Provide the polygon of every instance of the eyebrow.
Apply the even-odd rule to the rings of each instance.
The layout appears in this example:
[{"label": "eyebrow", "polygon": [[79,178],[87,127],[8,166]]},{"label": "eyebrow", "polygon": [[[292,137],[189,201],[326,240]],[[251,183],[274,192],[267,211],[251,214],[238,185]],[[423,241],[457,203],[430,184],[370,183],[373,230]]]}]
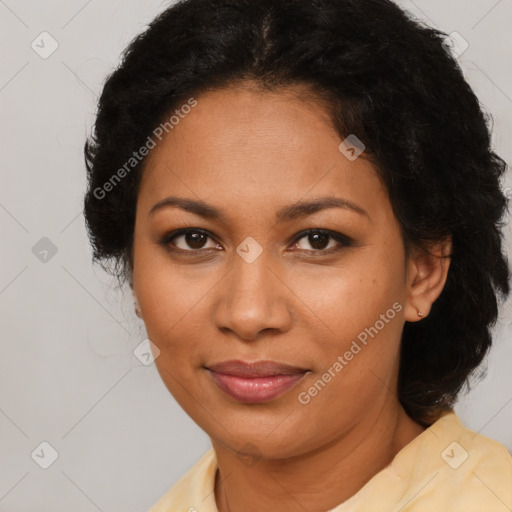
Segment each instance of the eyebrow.
[{"label": "eyebrow", "polygon": [[[358,205],[350,201],[343,198],[332,196],[328,196],[305,201],[300,201],[284,207],[279,210],[276,214],[276,222],[285,222],[310,215],[322,210],[330,208],[342,208],[350,210],[369,218],[368,212]],[[150,210],[148,216],[155,214],[159,210],[169,207],[178,207],[185,211],[192,213],[205,218],[212,218],[223,219],[223,214],[221,210],[200,200],[189,199],[176,196],[169,196],[157,202]]]}]

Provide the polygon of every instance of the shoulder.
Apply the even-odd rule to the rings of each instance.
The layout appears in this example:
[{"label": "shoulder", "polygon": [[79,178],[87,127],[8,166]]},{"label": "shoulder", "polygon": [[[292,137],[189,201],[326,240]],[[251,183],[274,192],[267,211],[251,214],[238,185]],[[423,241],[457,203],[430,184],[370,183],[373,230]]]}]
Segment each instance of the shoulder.
[{"label": "shoulder", "polygon": [[[465,427],[455,413],[449,413],[436,422],[430,429],[438,438],[438,445],[441,449],[448,441],[440,456],[453,471],[466,464],[465,470],[474,472],[477,468],[485,473],[496,468],[499,463],[504,477],[512,478],[512,457],[503,444]],[[509,487],[512,480],[508,480]]]},{"label": "shoulder", "polygon": [[512,456],[502,444],[465,427],[454,412],[445,415],[422,434],[423,442],[419,443],[416,462],[419,468],[423,468],[423,478],[414,483],[424,485],[429,480],[424,492],[417,496],[417,510],[423,510],[422,505],[426,506],[435,495],[447,510],[455,511],[510,511],[512,507]]},{"label": "shoulder", "polygon": [[399,452],[388,466],[373,477],[353,496],[331,512],[366,512],[370,510],[382,512],[428,512],[446,510],[453,512],[510,512],[512,508],[512,457],[504,446],[497,442],[465,427],[454,412],[446,414],[419,435]]},{"label": "shoulder", "polygon": [[201,457],[188,472],[175,483],[171,488],[148,512],[217,512],[215,501],[214,491],[215,476],[217,468],[217,461],[213,447]]},{"label": "shoulder", "polygon": [[[463,426],[458,418],[453,415],[459,425],[457,431],[459,435],[454,441],[453,448],[453,453],[460,452],[460,461],[450,465],[451,469],[456,472],[460,462],[460,467],[467,464],[466,472],[468,473],[466,484],[469,496],[476,495],[480,492],[483,495],[488,495],[490,501],[502,501],[508,507],[512,507],[512,456],[502,444],[477,432],[471,430]],[[449,460],[452,453],[452,447],[448,446],[443,454],[445,459]]]}]

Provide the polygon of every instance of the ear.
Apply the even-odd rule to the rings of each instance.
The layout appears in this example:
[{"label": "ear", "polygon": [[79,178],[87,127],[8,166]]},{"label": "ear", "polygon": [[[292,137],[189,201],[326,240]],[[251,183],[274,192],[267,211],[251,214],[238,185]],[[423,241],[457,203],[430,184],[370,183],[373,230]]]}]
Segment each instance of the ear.
[{"label": "ear", "polygon": [[138,317],[142,319],[142,313],[140,307],[135,291],[132,291],[134,302],[134,306],[135,312]]},{"label": "ear", "polygon": [[131,271],[128,279],[130,288],[131,288],[134,302],[134,306],[135,312],[138,317],[142,319],[142,313],[140,307],[135,290],[134,291],[133,280],[133,274]]},{"label": "ear", "polygon": [[408,290],[405,311],[405,320],[411,322],[415,322],[427,317],[435,300],[439,297],[445,285],[447,279],[452,249],[452,241],[450,236],[445,239],[429,245],[427,249],[416,248],[412,249],[407,264],[407,282]]}]

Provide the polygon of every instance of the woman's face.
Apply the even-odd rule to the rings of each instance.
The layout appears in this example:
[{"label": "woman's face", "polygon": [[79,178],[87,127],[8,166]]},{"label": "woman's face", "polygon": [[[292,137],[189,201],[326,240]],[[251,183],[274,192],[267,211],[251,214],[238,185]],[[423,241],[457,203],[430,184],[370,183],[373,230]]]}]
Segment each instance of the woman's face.
[{"label": "woman's face", "polygon": [[[181,406],[211,438],[235,450],[251,445],[260,455],[277,459],[306,453],[329,443],[397,399],[395,394],[401,332],[411,306],[408,296],[410,263],[406,261],[400,230],[385,189],[370,162],[339,150],[340,140],[322,109],[314,103],[298,102],[290,92],[263,93],[243,88],[210,92],[197,98],[197,105],[188,110],[149,155],[138,198],[134,244],[134,292],[138,298],[149,339],[161,350],[155,362],[164,383]],[[258,362],[271,361],[278,366],[261,366],[259,377],[239,375],[234,368],[209,369],[226,361]],[[196,207],[169,205],[152,210],[153,206],[171,196]],[[298,207],[303,203],[322,203],[327,198],[339,200],[341,205]],[[190,230],[173,237],[166,236],[179,229]],[[294,367],[288,372],[281,365]],[[207,214],[215,208],[217,216]]]}]

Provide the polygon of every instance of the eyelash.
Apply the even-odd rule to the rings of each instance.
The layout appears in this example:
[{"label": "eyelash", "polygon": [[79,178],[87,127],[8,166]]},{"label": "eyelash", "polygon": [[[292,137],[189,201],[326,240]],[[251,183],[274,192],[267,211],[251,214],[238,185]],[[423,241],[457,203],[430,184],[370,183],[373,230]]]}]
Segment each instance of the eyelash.
[{"label": "eyelash", "polygon": [[[346,236],[334,231],[316,228],[318,229],[310,229],[299,232],[292,240],[289,244],[293,245],[303,238],[311,234],[319,233],[328,236],[340,244],[338,247],[320,250],[301,250],[318,255],[331,255],[353,245],[353,240]],[[206,251],[214,251],[218,249],[195,249],[187,250],[170,247],[173,239],[184,234],[195,233],[199,233],[207,236],[215,241],[214,237],[211,236],[209,232],[198,228],[181,228],[166,234],[159,242],[160,245],[169,251],[178,252],[187,256],[196,256],[200,253]],[[293,251],[301,251],[299,248]]]}]

